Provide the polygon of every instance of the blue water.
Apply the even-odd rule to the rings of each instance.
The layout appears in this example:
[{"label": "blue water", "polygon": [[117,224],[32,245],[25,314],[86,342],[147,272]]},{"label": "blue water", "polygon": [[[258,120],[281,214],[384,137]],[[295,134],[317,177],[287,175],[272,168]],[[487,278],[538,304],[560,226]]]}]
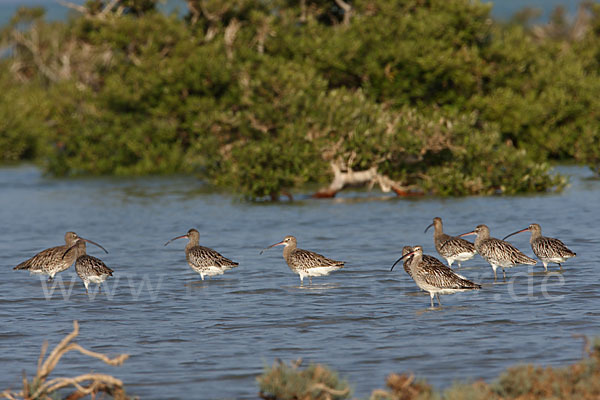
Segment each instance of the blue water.
[{"label": "blue water", "polygon": [[[122,367],[111,367],[77,353],[65,356],[52,376],[69,376],[93,371],[109,373],[123,380],[129,393],[145,399],[195,398],[257,398],[256,377],[276,359],[326,363],[352,384],[355,397],[367,397],[373,389],[383,387],[388,373],[410,371],[442,388],[457,380],[484,378],[490,381],[508,366],[528,361],[546,365],[564,365],[582,358],[582,343],[573,334],[600,335],[599,278],[600,239],[598,232],[600,181],[589,179],[588,169],[566,168],[572,183],[563,193],[514,197],[481,197],[406,200],[374,192],[347,192],[337,199],[275,204],[249,204],[205,188],[197,179],[181,177],[130,179],[47,179],[32,167],[0,168],[0,257],[0,389],[18,388],[22,371],[33,376],[42,342],[47,339],[51,349],[72,329],[72,320],[80,321],[79,345],[111,355],[126,353],[132,355]],[[469,231],[482,222],[489,225],[492,235],[500,238],[535,221],[542,226],[544,234],[562,239],[579,256],[564,263],[564,274],[542,274],[543,267],[508,269],[508,284],[493,284],[492,268],[479,257],[464,263],[460,273],[484,285],[480,292],[442,296],[443,309],[429,310],[429,297],[418,289],[401,268],[389,271],[404,245],[423,245],[426,253],[435,255],[431,232],[422,233],[435,215],[443,218],[446,232],[456,234]],[[99,257],[116,272],[106,283],[105,293],[87,295],[73,268],[57,275],[55,291],[42,279],[11,268],[44,248],[62,244],[64,233],[69,229],[108,248],[109,255],[90,245],[89,254]],[[289,234],[296,235],[300,246],[347,262],[347,268],[299,287],[300,279],[287,268],[279,246],[259,255],[260,250]],[[199,229],[202,243],[241,263],[239,267],[204,283],[186,264],[183,239],[164,247],[165,242],[193,227]],[[527,233],[512,238],[511,242],[531,256]]]}]

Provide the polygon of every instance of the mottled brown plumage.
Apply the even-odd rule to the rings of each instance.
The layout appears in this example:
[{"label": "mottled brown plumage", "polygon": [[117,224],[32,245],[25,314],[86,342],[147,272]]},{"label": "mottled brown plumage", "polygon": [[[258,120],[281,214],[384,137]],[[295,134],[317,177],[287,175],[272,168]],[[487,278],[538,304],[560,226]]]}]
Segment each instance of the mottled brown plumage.
[{"label": "mottled brown plumage", "polygon": [[63,255],[67,249],[74,245],[78,238],[77,234],[74,232],[66,232],[64,237],[65,241],[65,245],[54,247],[44,250],[13,268],[15,270],[28,270],[32,274],[44,274],[49,275],[49,280],[53,279],[56,274],[67,269],[72,265],[76,258],[76,254],[73,252],[63,258]]},{"label": "mottled brown plumage", "polygon": [[449,267],[452,267],[453,262],[457,261],[459,268],[462,262],[472,259],[477,252],[474,246],[474,244],[462,238],[448,235],[443,232],[442,218],[435,217],[432,223],[425,229],[425,233],[430,227],[434,226],[434,243],[437,251],[447,262]]},{"label": "mottled brown plumage", "polygon": [[[403,267],[406,273],[412,278],[412,274],[410,266],[411,262],[415,259],[412,257],[408,257],[403,260]],[[431,263],[435,263],[440,261],[435,258],[435,257],[429,255],[423,254],[423,260],[426,262]],[[414,250],[414,248],[410,246],[404,246],[402,250],[402,256],[404,256]]]},{"label": "mottled brown plumage", "polygon": [[406,269],[407,263],[410,270],[409,274],[420,288],[430,294],[431,302],[431,307],[434,307],[433,298],[437,297],[438,303],[441,307],[440,294],[449,294],[482,288],[481,286],[468,280],[464,277],[457,274],[450,268],[437,259],[429,256],[425,257],[421,246],[415,246],[405,254],[404,253],[408,246],[403,249],[403,256],[395,262],[391,269],[401,260],[405,260],[404,263]]},{"label": "mottled brown plumage", "polygon": [[223,256],[213,249],[199,245],[199,232],[195,229],[190,229],[187,234],[173,238],[166,243],[165,246],[174,240],[187,237],[189,241],[185,248],[186,259],[190,268],[201,275],[203,281],[205,276],[210,276],[221,275],[226,271],[239,265],[239,264]]},{"label": "mottled brown plumage", "polygon": [[495,280],[497,279],[496,270],[498,267],[502,267],[504,279],[506,279],[505,268],[510,268],[520,264],[531,265],[535,265],[537,261],[527,256],[515,247],[509,243],[499,239],[491,237],[488,226],[482,224],[477,226],[474,231],[465,233],[459,236],[473,235],[477,235],[474,245],[478,253],[492,266]]},{"label": "mottled brown plumage", "polygon": [[529,225],[529,227],[507,235],[503,240],[504,240],[511,236],[522,232],[531,231],[530,244],[535,255],[541,260],[546,272],[548,263],[557,263],[562,270],[562,263],[568,259],[576,256],[576,254],[567,247],[563,242],[558,239],[549,237],[542,236],[541,228],[539,224],[534,223]]},{"label": "mottled brown plumage", "polygon": [[86,254],[86,246],[85,241],[80,239],[70,248],[65,253],[65,257],[70,253],[74,253],[78,256],[75,262],[75,269],[77,274],[83,282],[87,293],[89,284],[90,282],[98,284],[98,290],[100,291],[101,284],[110,276],[111,276],[114,271],[105,265],[103,261],[95,257]]},{"label": "mottled brown plumage", "polygon": [[299,275],[302,283],[304,277],[308,276],[311,284],[313,276],[324,276],[335,270],[342,268],[345,262],[333,260],[311,251],[297,248],[297,239],[293,236],[286,236],[281,242],[271,245],[266,249],[280,245],[284,245],[283,256],[291,270]]}]

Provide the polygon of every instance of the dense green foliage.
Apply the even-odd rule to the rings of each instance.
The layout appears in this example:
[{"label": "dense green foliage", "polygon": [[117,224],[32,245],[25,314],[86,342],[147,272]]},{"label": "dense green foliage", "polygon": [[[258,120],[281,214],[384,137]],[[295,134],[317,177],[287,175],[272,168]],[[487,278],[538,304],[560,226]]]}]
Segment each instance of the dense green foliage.
[{"label": "dense green foliage", "polygon": [[0,161],[34,160],[53,175],[108,174],[126,175],[192,173],[253,199],[269,196],[310,183],[327,184],[332,176],[331,164],[357,171],[373,168],[400,185],[439,195],[514,193],[549,190],[562,187],[565,178],[549,174],[549,161],[571,161],[597,168],[600,163],[600,6],[589,5],[586,22],[569,27],[560,17],[540,31],[515,23],[499,25],[489,19],[490,6],[469,0],[354,0],[347,12],[334,0],[277,1],[233,0],[188,0],[189,12],[184,19],[156,12],[154,0],[123,0],[113,9],[106,9],[108,1],[91,0],[84,13],[61,23],[45,23],[39,10],[22,9],[2,31],[0,39],[13,49],[0,63]]}]

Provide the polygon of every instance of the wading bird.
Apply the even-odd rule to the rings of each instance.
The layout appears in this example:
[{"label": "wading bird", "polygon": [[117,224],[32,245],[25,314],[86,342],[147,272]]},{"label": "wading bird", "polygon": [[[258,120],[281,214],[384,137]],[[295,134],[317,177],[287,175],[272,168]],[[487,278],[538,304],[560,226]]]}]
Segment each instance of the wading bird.
[{"label": "wading bird", "polygon": [[283,256],[291,270],[299,275],[301,280],[302,286],[304,277],[309,277],[309,282],[312,283],[312,276],[324,276],[335,270],[342,268],[345,262],[333,260],[311,251],[297,248],[297,239],[293,236],[286,236],[281,242],[271,245],[260,252],[260,255],[266,250],[275,246],[284,245]]},{"label": "wading bird", "polygon": [[509,243],[499,239],[491,237],[489,229],[486,225],[480,224],[474,230],[458,236],[477,235],[474,245],[478,253],[492,266],[495,280],[497,279],[496,269],[501,266],[504,278],[506,280],[505,268],[510,268],[520,264],[531,265],[535,265],[537,261],[527,256],[515,247]]},{"label": "wading bird", "polygon": [[507,235],[503,240],[505,240],[509,237],[516,234],[527,231],[531,231],[530,242],[531,248],[536,256],[541,260],[546,272],[548,263],[557,263],[561,270],[563,269],[561,263],[568,259],[576,256],[576,254],[567,247],[563,242],[558,239],[549,237],[542,236],[541,228],[539,224],[534,223],[529,225],[529,227]]},{"label": "wading bird", "polygon": [[430,227],[434,226],[434,243],[437,251],[447,262],[449,267],[452,267],[453,262],[456,260],[460,269],[462,262],[472,259],[477,252],[473,243],[459,237],[451,236],[444,233],[443,228],[442,219],[438,217],[435,217],[432,223],[425,229],[424,234]]},{"label": "wading bird", "polygon": [[431,307],[434,308],[434,297],[437,297],[438,305],[441,306],[439,295],[450,294],[471,290],[480,289],[480,285],[472,282],[462,276],[457,274],[450,268],[437,259],[433,257],[423,255],[423,251],[421,246],[414,246],[411,251],[407,245],[403,250],[403,255],[392,266],[390,272],[399,261],[404,260],[404,269],[409,268],[410,272],[407,271],[419,288],[429,293],[431,300]]},{"label": "wading bird", "polygon": [[103,261],[95,257],[86,254],[86,246],[85,242],[91,243],[99,247],[108,253],[101,245],[90,240],[79,238],[73,246],[72,246],[64,252],[63,257],[67,257],[68,254],[73,253],[77,256],[75,263],[75,269],[77,274],[83,282],[87,293],[88,291],[88,286],[90,282],[98,284],[98,291],[100,291],[101,285],[114,271],[105,265]]},{"label": "wading bird", "polygon": [[49,275],[49,280],[52,280],[56,274],[69,268],[73,263],[77,257],[75,252],[70,252],[67,256],[63,257],[64,252],[74,245],[79,238],[75,232],[66,232],[64,237],[65,241],[65,245],[49,248],[44,250],[13,268],[15,270],[27,270],[32,274],[42,274]]},{"label": "wading bird", "polygon": [[166,246],[173,241],[178,239],[185,238],[190,239],[185,248],[186,259],[191,269],[200,274],[202,281],[207,276],[221,275],[228,270],[238,266],[239,264],[223,256],[213,249],[199,245],[199,232],[192,228],[184,235],[173,238],[163,245]]}]

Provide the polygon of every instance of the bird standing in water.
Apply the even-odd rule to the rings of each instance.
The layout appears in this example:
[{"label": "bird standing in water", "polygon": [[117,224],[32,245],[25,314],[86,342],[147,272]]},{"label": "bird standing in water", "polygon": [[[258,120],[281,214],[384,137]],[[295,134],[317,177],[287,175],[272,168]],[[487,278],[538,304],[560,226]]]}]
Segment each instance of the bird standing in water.
[{"label": "bird standing in water", "polygon": [[272,247],[281,245],[285,246],[283,250],[283,256],[290,269],[299,275],[301,280],[302,286],[304,277],[309,277],[310,284],[312,284],[312,276],[327,276],[330,272],[344,267],[344,262],[331,259],[317,253],[307,250],[297,248],[297,240],[294,236],[288,235],[280,242],[269,246],[261,251],[260,254]]},{"label": "bird standing in water", "polygon": [[430,225],[425,229],[424,234],[430,227],[434,226],[434,243],[437,251],[447,262],[449,267],[452,267],[453,262],[456,260],[460,269],[461,266],[461,262],[472,259],[477,252],[473,243],[461,238],[448,235],[443,232],[442,218],[436,217]]},{"label": "bird standing in water", "polygon": [[87,293],[89,284],[90,282],[98,284],[98,291],[100,291],[101,285],[114,271],[105,265],[103,261],[86,253],[86,246],[85,242],[91,243],[103,249],[107,254],[108,252],[103,247],[96,243],[86,239],[79,238],[72,247],[66,250],[63,256],[66,256],[70,253],[75,253],[77,257],[75,264],[75,269],[77,274],[83,282]]},{"label": "bird standing in water", "polygon": [[504,279],[506,279],[505,268],[510,268],[520,264],[535,265],[537,261],[527,256],[515,247],[509,243],[499,239],[491,237],[489,229],[486,225],[481,224],[476,227],[475,230],[459,235],[460,237],[470,235],[477,235],[474,245],[478,253],[492,266],[494,274],[494,280],[497,280],[496,270],[499,266],[502,268]]},{"label": "bird standing in water", "polygon": [[58,246],[46,249],[40,252],[31,258],[21,263],[12,269],[17,270],[28,270],[32,274],[45,274],[50,276],[48,280],[52,280],[56,274],[69,268],[73,263],[77,257],[75,252],[71,252],[67,256],[63,257],[64,252],[76,243],[79,238],[75,232],[66,232],[64,237],[65,241],[65,245]]},{"label": "bird standing in water", "polygon": [[199,232],[192,228],[184,235],[173,238],[163,245],[166,246],[173,241],[178,239],[185,238],[190,239],[185,248],[186,259],[191,269],[200,274],[202,281],[206,275],[207,277],[224,274],[224,272],[239,265],[239,264],[223,256],[213,249],[199,245]]},{"label": "bird standing in water", "polygon": [[433,257],[423,255],[423,251],[421,246],[415,246],[409,251],[406,246],[403,250],[403,255],[392,265],[391,272],[399,261],[404,260],[404,268],[409,268],[410,272],[407,271],[419,287],[430,294],[431,303],[431,307],[434,308],[434,297],[437,297],[438,305],[441,306],[439,294],[451,294],[459,292],[480,289],[480,285],[472,282],[462,276],[457,274],[450,268],[437,259]]},{"label": "bird standing in water", "polygon": [[541,260],[546,272],[548,263],[557,263],[561,270],[563,269],[561,263],[568,259],[576,256],[576,253],[570,250],[563,242],[558,239],[549,237],[542,236],[541,228],[539,224],[534,223],[529,225],[529,227],[512,233],[502,239],[505,240],[509,237],[516,234],[527,231],[531,231],[530,244],[535,255]]}]

